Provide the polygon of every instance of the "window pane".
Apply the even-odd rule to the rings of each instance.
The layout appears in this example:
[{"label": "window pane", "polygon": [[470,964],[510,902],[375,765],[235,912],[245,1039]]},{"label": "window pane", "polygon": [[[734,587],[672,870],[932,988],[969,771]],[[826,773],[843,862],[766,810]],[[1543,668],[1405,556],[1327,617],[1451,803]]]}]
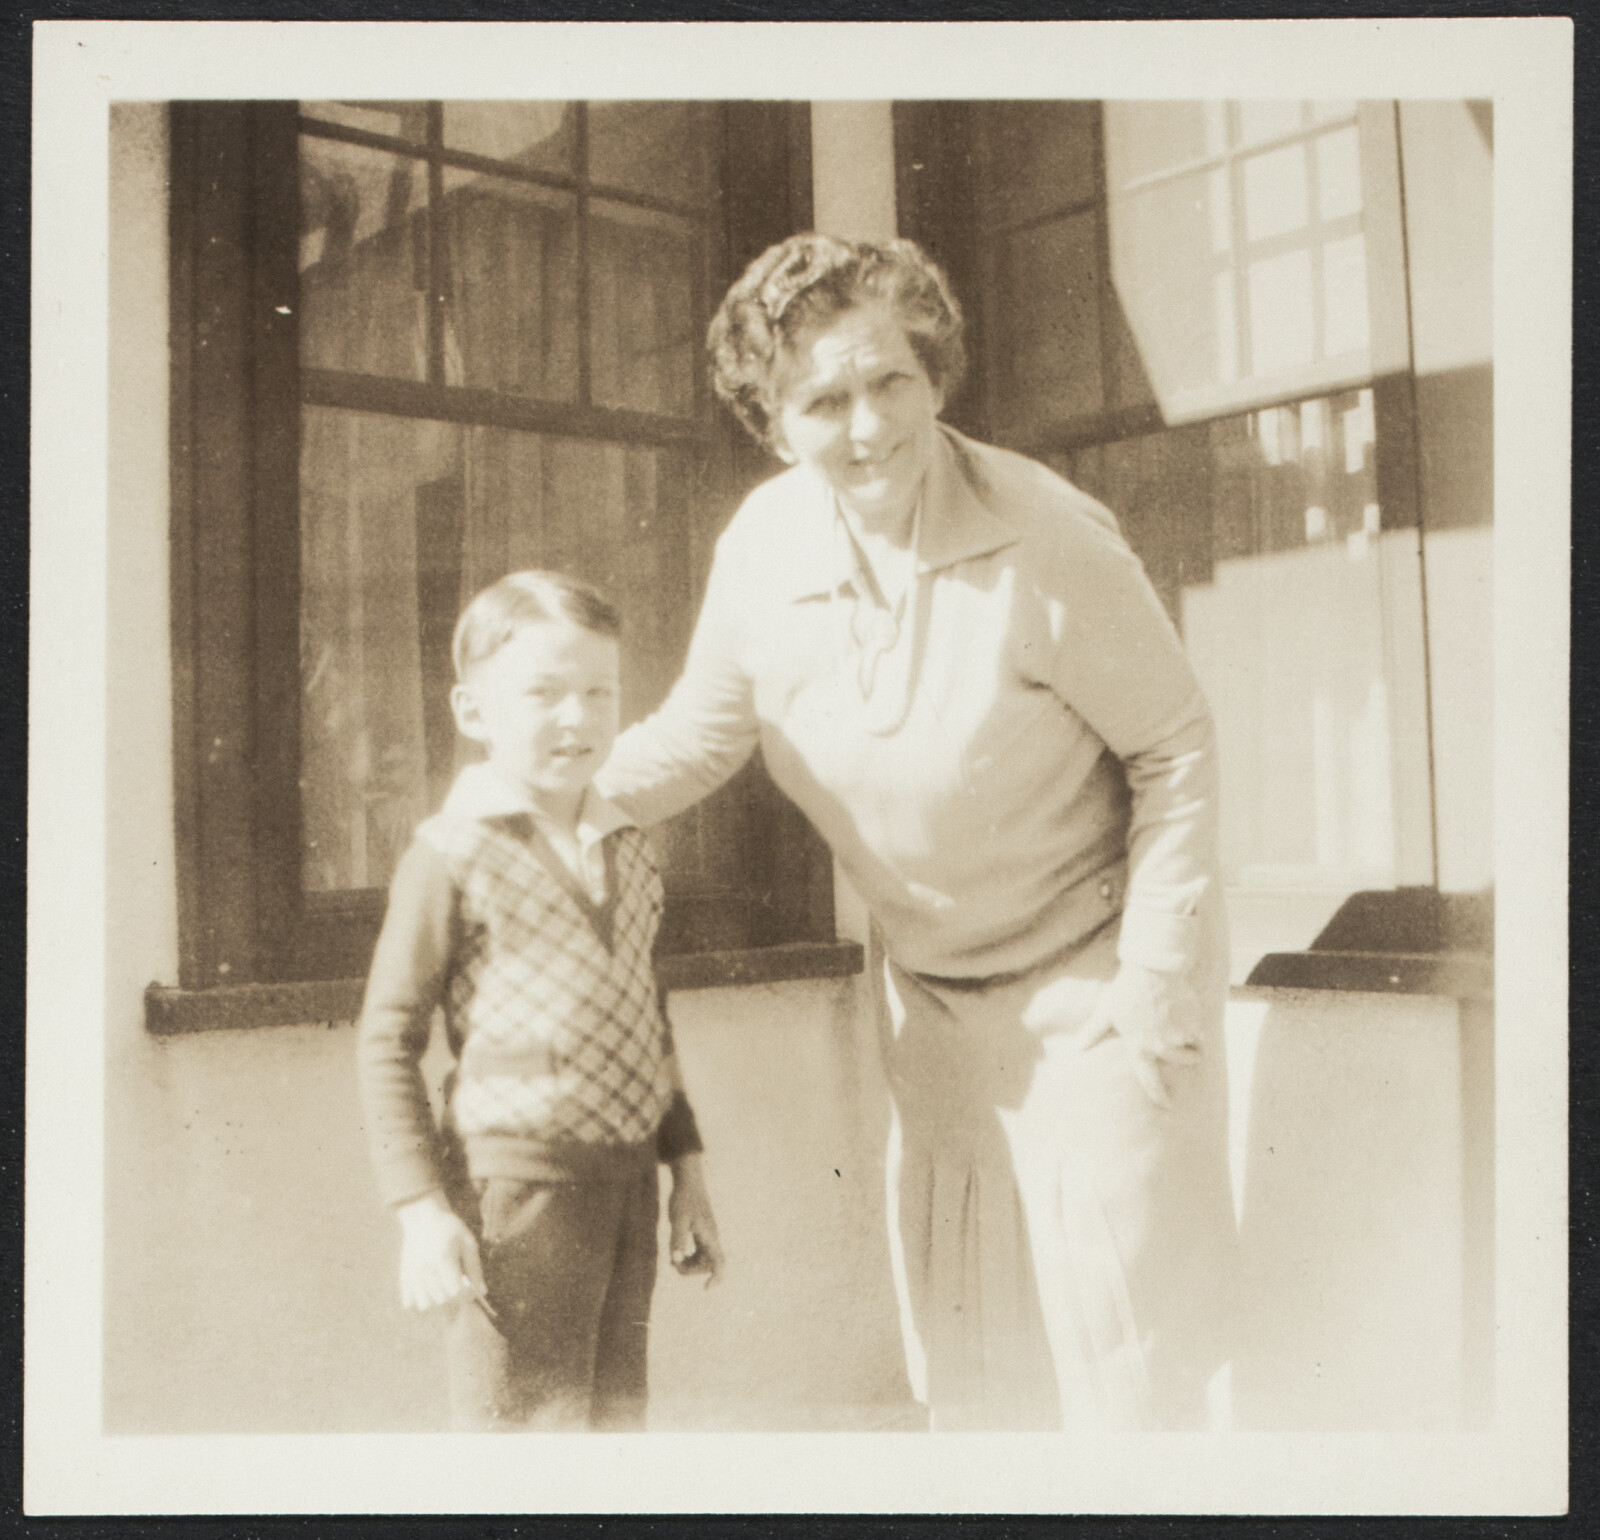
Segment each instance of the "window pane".
[{"label": "window pane", "polygon": [[512,569],[553,566],[599,583],[623,611],[624,717],[631,720],[659,704],[681,664],[693,615],[687,532],[692,473],[686,452],[311,407],[303,409],[301,477],[301,771],[304,887],[316,891],[384,886],[417,821],[437,807],[458,768],[478,757],[476,748],[457,736],[448,704],[451,632],[460,609],[471,595]]},{"label": "window pane", "polygon": [[589,238],[592,396],[599,405],[689,417],[694,411],[694,375],[700,342],[695,310],[697,233],[689,221],[596,199],[591,204]]},{"label": "window pane", "polygon": [[1357,103],[1354,99],[1312,101],[1309,105],[1313,122],[1322,123],[1354,119],[1357,114]]},{"label": "window pane", "polygon": [[1323,249],[1324,315],[1324,354],[1329,357],[1365,351],[1369,345],[1370,333],[1364,237],[1357,235],[1344,240],[1328,243]]},{"label": "window pane", "polygon": [[[1112,259],[1117,299],[1127,318],[1145,369],[1164,402],[1175,393],[1200,392],[1238,375],[1238,358],[1233,267],[1228,266],[1228,249],[1214,250],[1231,221],[1226,173],[1203,173],[1159,182],[1112,204]],[[1031,304],[1032,295],[1023,290],[1010,303]],[[1180,264],[1172,257],[1179,250],[1188,258]]]},{"label": "window pane", "polygon": [[589,175],[593,183],[697,206],[708,204],[713,194],[715,173],[714,104],[697,102],[632,102],[598,101],[588,103],[588,138]]},{"label": "window pane", "polygon": [[1245,160],[1243,165],[1246,238],[1253,241],[1305,228],[1309,214],[1305,146],[1296,144]]},{"label": "window pane", "polygon": [[1140,179],[1220,155],[1226,148],[1226,104],[1220,101],[1107,102],[1103,105],[1108,186],[1117,193]]},{"label": "window pane", "polygon": [[422,102],[301,101],[300,114],[322,121],[404,139],[420,145],[426,138],[427,106]]},{"label": "window pane", "polygon": [[[429,811],[427,750],[438,745],[437,701],[425,698],[418,592],[438,575],[418,566],[419,516],[431,489],[460,483],[459,428],[307,406],[302,415],[301,484],[301,756],[303,884],[314,891],[384,886],[415,825]],[[428,672],[434,696],[440,684],[436,658]]]},{"label": "window pane", "polygon": [[1061,420],[1098,411],[1103,407],[1099,290],[1098,231],[1096,214],[1089,212],[1001,236],[996,291],[999,300],[998,381],[1003,411],[1015,421],[1029,423]]},{"label": "window pane", "polygon": [[[1410,532],[1379,536],[1371,393],[1365,389],[1210,425],[1219,474],[1213,490],[1213,525],[1219,556],[1212,584],[1184,593],[1185,640],[1217,713],[1223,784],[1224,849],[1230,882],[1320,888],[1388,886],[1396,879],[1395,743],[1402,728],[1392,717],[1383,574],[1407,577],[1419,596],[1418,573],[1400,564]],[[1393,553],[1379,549],[1382,538],[1396,543]]]},{"label": "window pane", "polygon": [[578,384],[576,202],[572,195],[446,166],[444,180],[443,228],[446,257],[444,336],[446,383],[550,400],[574,400]]},{"label": "window pane", "polygon": [[446,147],[509,162],[531,169],[559,172],[571,172],[575,139],[573,104],[559,101],[506,101],[497,102],[443,102],[443,140]]},{"label": "window pane", "polygon": [[[1063,471],[1111,506],[1180,627],[1216,719],[1222,784],[1221,811],[1224,870],[1228,884],[1307,891],[1389,886],[1395,882],[1400,742],[1420,727],[1397,720],[1395,701],[1421,697],[1391,677],[1396,648],[1385,631],[1395,610],[1421,602],[1412,531],[1379,532],[1372,393],[1362,390],[1093,447],[1069,456]],[[1409,585],[1408,594],[1384,596],[1384,583]]]},{"label": "window pane", "polygon": [[985,104],[980,110],[986,166],[984,176],[992,217],[1006,222],[1028,218],[1092,200],[1096,195],[1095,154],[1099,104],[1091,101],[1029,101]]},{"label": "window pane", "polygon": [[1316,141],[1319,210],[1324,221],[1361,213],[1363,205],[1358,133],[1353,125],[1348,128],[1320,136]]},{"label": "window pane", "polygon": [[1248,276],[1252,374],[1267,375],[1311,363],[1314,355],[1315,324],[1310,252],[1299,250],[1250,264]]},{"label": "window pane", "polygon": [[304,366],[416,379],[425,374],[428,253],[425,168],[422,161],[303,134],[300,139],[300,355]]},{"label": "window pane", "polygon": [[1305,120],[1301,101],[1265,100],[1242,100],[1237,103],[1239,143],[1246,145],[1260,142],[1299,130]]},{"label": "window pane", "polygon": [[[1363,148],[1360,125],[1340,122],[1350,104],[1327,103],[1331,128],[1296,128],[1305,138],[1276,148],[1229,154],[1218,167],[1200,167],[1130,186],[1126,171],[1171,127],[1184,103],[1108,103],[1104,123],[1113,286],[1151,387],[1169,423],[1237,412],[1258,402],[1361,382],[1404,347],[1403,308],[1390,301],[1403,288],[1398,228],[1398,185],[1392,147],[1380,138]],[[1259,141],[1273,126],[1298,125],[1302,103],[1229,103]],[[1375,335],[1373,316],[1386,323]]]}]

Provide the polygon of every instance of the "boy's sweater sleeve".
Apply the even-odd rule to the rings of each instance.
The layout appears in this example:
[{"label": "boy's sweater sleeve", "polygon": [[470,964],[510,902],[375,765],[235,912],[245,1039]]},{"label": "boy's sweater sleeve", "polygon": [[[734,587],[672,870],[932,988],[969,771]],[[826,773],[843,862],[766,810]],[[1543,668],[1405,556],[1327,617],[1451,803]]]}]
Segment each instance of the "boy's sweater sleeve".
[{"label": "boy's sweater sleeve", "polygon": [[375,950],[358,1029],[358,1068],[366,1135],[382,1198],[396,1206],[445,1185],[439,1135],[419,1065],[428,1043],[432,1015],[441,1000],[449,971],[457,897],[443,855],[424,839],[416,839],[402,858],[392,881],[386,915]]},{"label": "boy's sweater sleeve", "polygon": [[658,1161],[669,1164],[686,1155],[702,1153],[704,1148],[693,1109],[684,1089],[667,1007],[667,989],[657,981],[658,1006],[665,1028],[665,1048],[672,1089],[670,1102],[657,1128],[656,1147]]}]

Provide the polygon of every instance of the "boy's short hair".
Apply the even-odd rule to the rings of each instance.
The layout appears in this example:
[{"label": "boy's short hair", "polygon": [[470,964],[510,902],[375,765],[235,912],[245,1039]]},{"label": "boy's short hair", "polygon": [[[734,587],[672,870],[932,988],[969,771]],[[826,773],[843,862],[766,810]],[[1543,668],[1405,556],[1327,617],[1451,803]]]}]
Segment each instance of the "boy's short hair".
[{"label": "boy's short hair", "polygon": [[509,573],[478,593],[467,605],[456,624],[451,648],[456,680],[463,683],[472,668],[492,656],[526,625],[562,619],[614,641],[621,635],[621,614],[594,585],[562,573],[544,570],[527,570]]}]

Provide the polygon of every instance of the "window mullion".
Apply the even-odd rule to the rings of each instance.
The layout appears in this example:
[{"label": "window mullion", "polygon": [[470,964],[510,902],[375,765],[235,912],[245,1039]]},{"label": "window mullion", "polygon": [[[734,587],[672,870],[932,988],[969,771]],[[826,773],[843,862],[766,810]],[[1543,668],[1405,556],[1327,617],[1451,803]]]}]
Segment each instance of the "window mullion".
[{"label": "window mullion", "polygon": [[1228,102],[1225,116],[1225,164],[1230,207],[1230,224],[1235,339],[1238,376],[1247,380],[1254,372],[1254,339],[1249,306],[1248,246],[1243,171],[1243,157],[1235,152],[1241,133],[1238,103]]},{"label": "window mullion", "polygon": [[584,406],[592,406],[590,243],[590,183],[587,102],[574,102],[574,151],[577,176],[576,219],[578,345],[578,400]]},{"label": "window mullion", "polygon": [[443,165],[441,157],[443,142],[442,102],[429,102],[427,110],[428,204],[427,212],[429,293],[426,311],[426,338],[427,346],[426,379],[431,386],[445,383],[445,360],[444,337],[446,294],[445,221],[443,203]]}]

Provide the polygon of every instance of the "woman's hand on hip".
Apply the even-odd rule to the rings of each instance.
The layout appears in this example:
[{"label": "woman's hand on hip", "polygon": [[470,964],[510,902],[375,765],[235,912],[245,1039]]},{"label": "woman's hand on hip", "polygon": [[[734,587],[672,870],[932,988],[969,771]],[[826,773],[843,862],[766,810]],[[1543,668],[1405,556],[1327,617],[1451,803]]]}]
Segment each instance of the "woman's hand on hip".
[{"label": "woman's hand on hip", "polygon": [[1121,1036],[1128,1047],[1132,1069],[1142,1089],[1157,1106],[1167,1107],[1171,1098],[1166,1076],[1167,1068],[1193,1065],[1200,1057],[1200,1013],[1197,997],[1184,974],[1151,969],[1125,960],[1103,992],[1102,998],[1085,1030],[1083,1041],[1086,1050],[1113,1034]]}]

